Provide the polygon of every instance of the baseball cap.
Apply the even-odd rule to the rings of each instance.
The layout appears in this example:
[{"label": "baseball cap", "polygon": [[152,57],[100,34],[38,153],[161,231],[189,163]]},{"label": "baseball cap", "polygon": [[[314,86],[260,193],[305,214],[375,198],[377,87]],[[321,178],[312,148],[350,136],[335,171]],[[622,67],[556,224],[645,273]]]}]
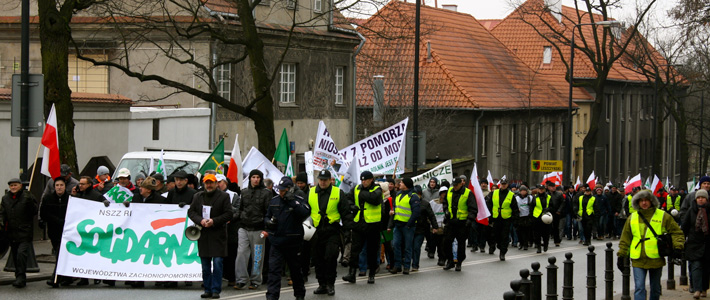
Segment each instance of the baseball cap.
[{"label": "baseball cap", "polygon": [[227,179],[225,175],[221,174],[216,174],[215,177],[219,183],[221,181],[226,181]]},{"label": "baseball cap", "polygon": [[69,165],[65,164],[62,164],[60,167],[60,175],[62,176],[66,176],[72,173],[72,171]]},{"label": "baseball cap", "polygon": [[205,174],[205,175],[202,180],[203,182],[212,181],[217,182],[217,179],[215,175],[213,174]]},{"label": "baseball cap", "polygon": [[125,178],[131,176],[130,170],[126,168],[121,168],[118,172],[118,178]]}]

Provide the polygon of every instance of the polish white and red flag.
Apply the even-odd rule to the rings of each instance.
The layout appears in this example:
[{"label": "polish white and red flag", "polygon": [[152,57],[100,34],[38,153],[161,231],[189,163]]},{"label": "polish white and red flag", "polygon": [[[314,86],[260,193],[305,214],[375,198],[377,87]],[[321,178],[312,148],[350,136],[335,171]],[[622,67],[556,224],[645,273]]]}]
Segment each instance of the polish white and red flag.
[{"label": "polish white and red flag", "polygon": [[560,186],[562,183],[562,172],[550,172],[552,173],[545,174],[541,183],[543,185],[545,185],[547,181],[551,181],[551,182],[555,183],[555,186]]},{"label": "polish white and red flag", "polygon": [[588,178],[586,182],[587,186],[592,189],[595,187],[597,180],[597,179],[593,170],[592,172]]},{"label": "polish white and red flag", "polygon": [[580,186],[581,186],[581,181],[579,176],[577,176],[577,179],[575,185],[574,184],[575,191],[578,191]]},{"label": "polish white and red flag", "polygon": [[232,150],[231,155],[228,171],[226,176],[231,182],[235,182],[238,186],[242,186],[242,164],[243,164],[241,156],[240,149],[238,143],[238,133],[235,136],[235,142]]},{"label": "polish white and red flag", "polygon": [[488,183],[488,187],[489,191],[492,191],[493,185],[494,185],[493,178],[491,174],[490,170],[488,170],[487,178],[486,178]]},{"label": "polish white and red flag", "polygon": [[641,187],[642,183],[642,181],[640,173],[638,174],[629,180],[627,182],[624,188],[626,194],[627,194],[631,193],[634,187]]},{"label": "polish white and red flag", "polygon": [[[478,177],[477,168],[476,164],[474,163],[473,171],[470,178],[468,187],[475,196],[477,205],[479,209],[477,214],[476,221],[480,223],[487,226],[488,224],[488,218],[491,214],[487,207],[482,190],[479,184],[473,184],[473,182],[480,182]],[[490,177],[490,170],[488,175]]]},{"label": "polish white and red flag", "polygon": [[60,159],[56,113],[54,104],[53,104],[48,117],[43,135],[41,139],[41,143],[45,148],[43,153],[43,157],[41,169],[41,173],[53,179],[61,176],[60,167],[61,164]]},{"label": "polish white and red flag", "polygon": [[654,173],[654,177],[651,185],[651,189],[653,190],[654,195],[658,193],[659,190],[663,188],[663,183]]}]

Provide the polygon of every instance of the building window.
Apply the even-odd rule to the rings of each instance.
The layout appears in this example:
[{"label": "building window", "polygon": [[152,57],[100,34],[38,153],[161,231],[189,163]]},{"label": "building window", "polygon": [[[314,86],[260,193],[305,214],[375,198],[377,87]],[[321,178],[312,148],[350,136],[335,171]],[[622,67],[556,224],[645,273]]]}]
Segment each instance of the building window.
[{"label": "building window", "polygon": [[528,142],[529,144],[528,135],[529,126],[525,124],[524,134],[524,152],[526,152],[527,153],[529,149]]},{"label": "building window", "polygon": [[296,0],[285,0],[286,7],[289,9],[295,9],[296,5]]},{"label": "building window", "polygon": [[626,95],[624,94],[621,95],[620,111],[619,115],[621,123],[622,122],[623,122],[625,118],[625,111],[626,99]]},{"label": "building window", "polygon": [[511,125],[511,152],[515,153],[516,152],[518,147],[517,142],[518,135],[517,130],[517,125]]},{"label": "building window", "polygon": [[502,126],[498,125],[494,128],[496,129],[495,135],[495,146],[496,154],[500,154],[501,152],[501,127]]},{"label": "building window", "polygon": [[295,103],[296,85],[296,64],[290,63],[284,63],[281,65],[280,76],[280,103],[286,104],[287,103]]},{"label": "building window", "polygon": [[[107,94],[108,92],[109,75],[107,66],[95,66],[90,62],[77,58],[75,54],[70,54],[68,58],[68,79],[69,87],[73,92],[82,93],[92,93]],[[84,56],[100,61],[107,61],[108,59],[107,55],[103,54],[85,54]]]},{"label": "building window", "polygon": [[314,0],[314,4],[313,9],[315,12],[321,12],[322,10],[322,0]]},{"label": "building window", "polygon": [[488,126],[484,126],[482,132],[481,137],[481,156],[484,157],[486,156],[487,150],[486,152],[487,146],[487,140],[488,136],[487,134],[488,130]]},{"label": "building window", "polygon": [[607,122],[609,122],[611,118],[612,112],[613,99],[613,95],[609,94],[607,94],[606,97],[606,101],[605,105],[606,107],[605,112],[606,110],[606,115],[605,117]]},{"label": "building window", "polygon": [[544,124],[540,123],[538,125],[538,147],[537,145],[538,150],[542,150],[542,145],[544,144],[543,131],[543,125]]},{"label": "building window", "polygon": [[556,144],[556,124],[552,122],[551,127],[550,145],[551,150],[552,149],[554,149]]},{"label": "building window", "polygon": [[160,119],[153,119],[152,133],[152,140],[159,140],[160,126]]},{"label": "building window", "polygon": [[218,95],[223,98],[229,100],[231,99],[231,64],[223,64],[218,66],[216,72],[216,83],[218,87]]},{"label": "building window", "polygon": [[335,104],[338,105],[343,105],[344,78],[345,68],[343,67],[336,67],[335,72]]},{"label": "building window", "polygon": [[629,95],[629,106],[627,112],[628,110],[628,121],[630,121],[630,123],[633,119],[632,117],[633,113],[634,95]]},{"label": "building window", "polygon": [[552,60],[552,50],[551,46],[544,46],[543,49],[543,64],[550,64]]}]

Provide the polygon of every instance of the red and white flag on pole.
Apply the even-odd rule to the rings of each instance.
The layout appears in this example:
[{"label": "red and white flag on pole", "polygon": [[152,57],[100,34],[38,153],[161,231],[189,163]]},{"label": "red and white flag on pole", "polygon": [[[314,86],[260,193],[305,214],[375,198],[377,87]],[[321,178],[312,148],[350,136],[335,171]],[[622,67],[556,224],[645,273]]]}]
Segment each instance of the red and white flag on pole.
[{"label": "red and white flag on pole", "polygon": [[494,185],[493,178],[491,174],[490,170],[488,170],[487,178],[486,178],[488,182],[488,187],[489,191],[492,191],[493,185]]},{"label": "red and white flag on pole", "polygon": [[578,192],[580,185],[581,187],[581,181],[579,176],[578,175],[576,182],[574,186],[576,192],[577,190]]},{"label": "red and white flag on pole", "polygon": [[53,103],[48,117],[43,135],[41,139],[41,143],[45,148],[43,153],[43,157],[41,169],[41,173],[53,179],[58,177],[61,175],[60,170],[60,160],[56,111]]},{"label": "red and white flag on pole", "polygon": [[631,193],[634,187],[641,187],[642,183],[642,181],[640,173],[629,180],[628,181],[623,189],[625,189],[625,193],[627,194]]},{"label": "red and white flag on pole", "polygon": [[593,189],[595,187],[596,183],[596,177],[594,171],[592,171],[592,172],[588,178],[586,182],[586,183],[588,187]]},{"label": "red and white flag on pole", "polygon": [[[470,178],[468,187],[474,194],[478,208],[477,221],[482,224],[488,226],[488,217],[491,215],[487,207],[482,190],[479,184],[473,184],[473,182],[479,182],[476,163],[474,163],[473,171]],[[490,177],[490,171],[488,175]]]},{"label": "red and white flag on pole", "polygon": [[235,142],[232,150],[231,155],[228,171],[226,177],[232,182],[237,183],[238,187],[242,185],[242,164],[243,164],[241,156],[240,149],[238,143],[238,133],[235,136]]},{"label": "red and white flag on pole", "polygon": [[651,187],[653,191],[654,195],[662,188],[663,188],[663,184],[661,180],[654,174],[653,183],[652,181]]}]

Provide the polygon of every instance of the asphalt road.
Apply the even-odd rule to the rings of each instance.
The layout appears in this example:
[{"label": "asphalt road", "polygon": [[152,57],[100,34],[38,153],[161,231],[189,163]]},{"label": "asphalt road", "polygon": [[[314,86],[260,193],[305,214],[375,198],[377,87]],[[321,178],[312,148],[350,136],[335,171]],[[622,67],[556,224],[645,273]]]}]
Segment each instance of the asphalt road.
[{"label": "asphalt road", "polygon": [[[359,277],[357,284],[346,283],[341,280],[336,281],[336,293],[333,297],[311,294],[317,286],[313,271],[306,286],[307,290],[306,298],[315,299],[442,299],[501,299],[504,292],[510,290],[510,281],[519,278],[519,270],[530,267],[533,262],[540,262],[543,274],[547,273],[545,269],[549,256],[557,257],[558,275],[558,292],[560,300],[562,295],[562,281],[564,254],[570,251],[573,255],[574,265],[574,298],[579,299],[587,299],[586,280],[587,269],[586,264],[588,249],[576,242],[564,240],[561,247],[551,247],[547,253],[536,254],[534,248],[524,251],[511,248],[506,257],[506,262],[499,261],[497,253],[493,256],[486,253],[467,253],[468,257],[464,263],[462,272],[446,271],[436,265],[436,259],[422,258],[420,270],[409,275],[392,275],[383,270],[377,277],[375,285],[367,285],[365,277]],[[50,299],[54,300],[107,299],[198,299],[201,292],[200,283],[196,283],[191,287],[185,287],[182,282],[177,289],[168,289],[156,287],[151,283],[147,283],[144,289],[134,289],[126,286],[120,281],[116,287],[108,287],[102,284],[79,287],[74,286],[52,289],[42,281],[29,283],[25,289],[17,289],[10,286],[0,286],[1,299]],[[606,241],[595,241],[596,255],[596,299],[602,299],[604,295],[604,252]],[[264,299],[265,285],[254,291],[237,291],[225,285],[221,299]],[[618,296],[621,292],[621,272],[615,269],[614,294]],[[283,282],[282,299],[293,299],[292,289]],[[339,267],[338,277],[347,273],[346,268]],[[543,275],[543,298],[546,291],[546,275]],[[664,268],[663,282],[665,282],[668,270]],[[676,277],[680,271],[676,266]]]}]

